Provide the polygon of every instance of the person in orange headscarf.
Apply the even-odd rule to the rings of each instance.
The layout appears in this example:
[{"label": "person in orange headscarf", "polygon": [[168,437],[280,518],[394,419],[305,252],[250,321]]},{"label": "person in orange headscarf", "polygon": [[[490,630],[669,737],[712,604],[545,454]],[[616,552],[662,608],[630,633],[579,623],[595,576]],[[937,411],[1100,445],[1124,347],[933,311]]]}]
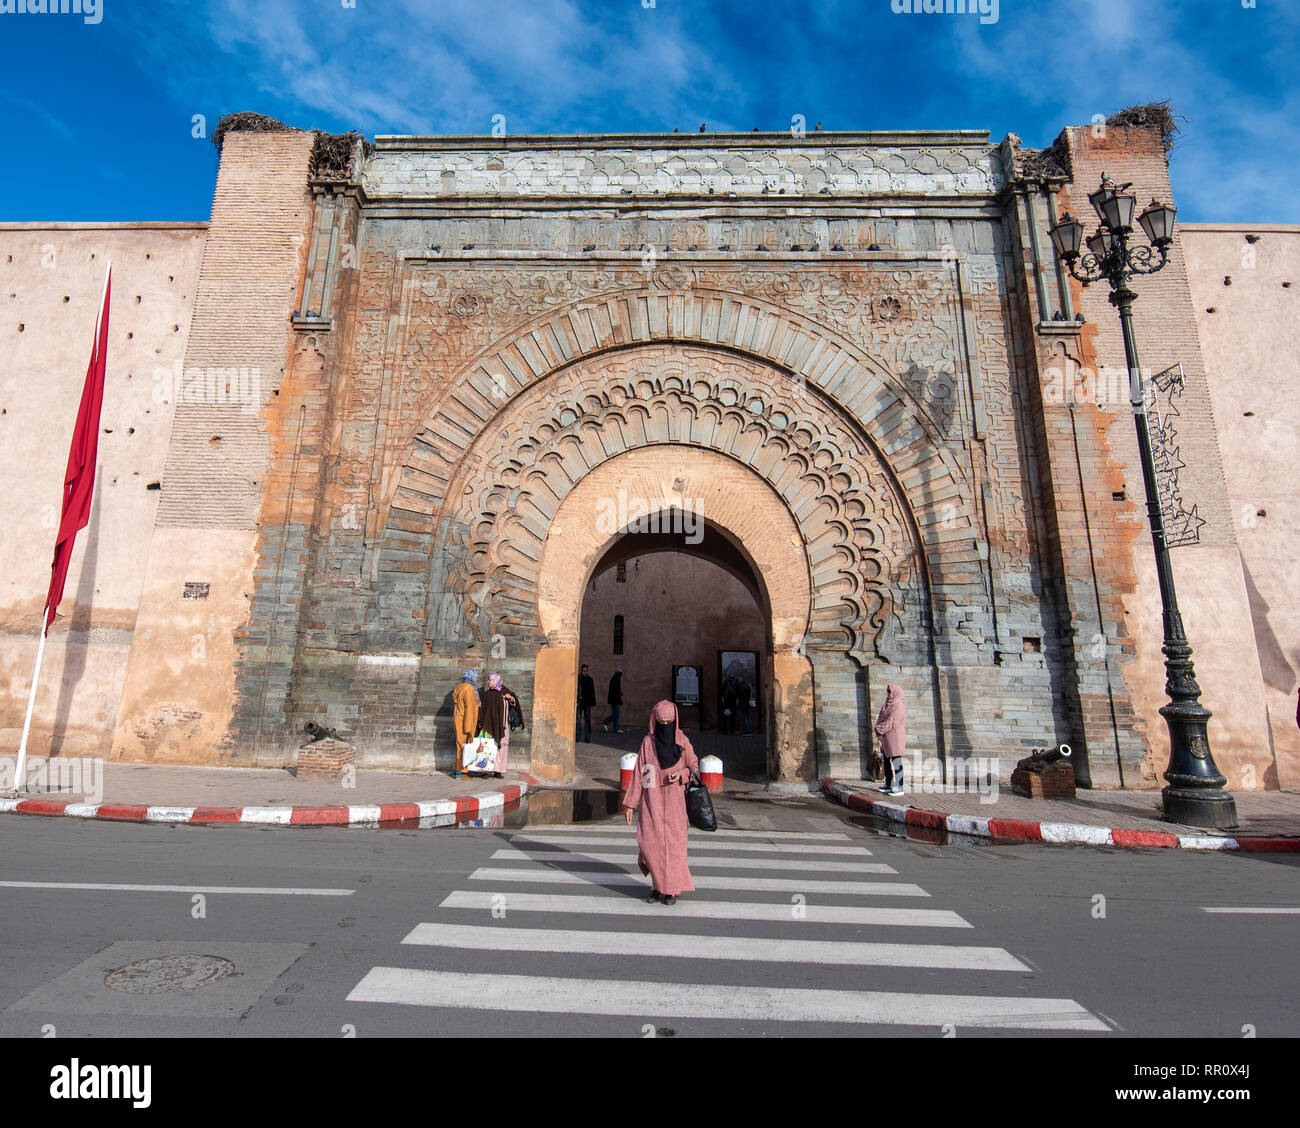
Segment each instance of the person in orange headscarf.
[{"label": "person in orange headscarf", "polygon": [[462,775],[462,748],[477,735],[479,715],[479,698],[476,686],[479,678],[479,668],[470,668],[465,670],[452,696],[454,709],[453,718],[455,746],[452,769],[449,774],[458,777]]},{"label": "person in orange headscarf", "polygon": [[903,758],[905,751],[905,709],[902,686],[889,684],[886,700],[879,713],[873,730],[880,740],[885,769],[885,784],[878,790],[893,795],[904,794],[903,781]]},{"label": "person in orange headscarf", "polygon": [[692,773],[699,773],[699,762],[689,741],[681,731],[676,705],[664,699],[652,709],[648,734],[641,744],[631,782],[623,800],[628,825],[632,824],[635,812],[639,812],[637,819],[638,864],[643,874],[651,877],[653,889],[648,901],[674,905],[679,893],[693,891],[695,887],[687,864],[687,841],[689,826],[684,795]]}]

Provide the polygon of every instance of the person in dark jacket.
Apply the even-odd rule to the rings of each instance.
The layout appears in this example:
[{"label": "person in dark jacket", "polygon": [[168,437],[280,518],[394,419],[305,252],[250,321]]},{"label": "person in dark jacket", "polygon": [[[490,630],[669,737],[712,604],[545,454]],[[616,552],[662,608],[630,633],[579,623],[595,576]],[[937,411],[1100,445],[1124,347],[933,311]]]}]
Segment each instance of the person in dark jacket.
[{"label": "person in dark jacket", "polygon": [[747,735],[752,733],[752,725],[750,713],[752,691],[748,682],[742,676],[736,688],[737,707],[740,718],[744,726],[744,731]]},{"label": "person in dark jacket", "polygon": [[498,750],[493,775],[502,779],[507,769],[510,730],[509,725],[509,708],[512,703],[518,705],[517,699],[510,689],[504,686],[502,677],[498,672],[489,675],[489,687],[483,694],[479,720],[479,727],[491,736],[498,746]]},{"label": "person in dark jacket", "polygon": [[581,665],[578,687],[576,730],[576,738],[583,742],[589,742],[591,729],[591,710],[597,703],[596,691],[594,681],[590,675],[588,665]]},{"label": "person in dark jacket", "polygon": [[607,693],[607,702],[611,708],[611,712],[602,723],[602,729],[607,732],[612,730],[617,733],[621,733],[620,722],[620,715],[623,698],[621,683],[623,671],[621,667],[616,667],[615,673],[610,680]]}]

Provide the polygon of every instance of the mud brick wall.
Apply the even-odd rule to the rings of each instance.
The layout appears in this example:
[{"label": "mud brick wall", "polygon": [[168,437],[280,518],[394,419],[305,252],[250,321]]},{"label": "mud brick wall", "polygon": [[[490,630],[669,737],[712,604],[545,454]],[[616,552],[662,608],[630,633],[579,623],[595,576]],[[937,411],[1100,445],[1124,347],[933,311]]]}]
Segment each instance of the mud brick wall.
[{"label": "mud brick wall", "polygon": [[[1173,421],[1181,464],[1177,479],[1185,508],[1194,506],[1202,522],[1198,543],[1171,549],[1175,581],[1204,704],[1214,713],[1209,732],[1211,748],[1231,787],[1261,786],[1274,762],[1261,702],[1264,692],[1258,654],[1253,643],[1249,602],[1229,506],[1215,419],[1178,227],[1167,265],[1155,275],[1135,277],[1133,316],[1140,361],[1145,377],[1181,363],[1186,381]],[[1095,663],[1080,677],[1084,723],[1099,729],[1111,724],[1119,736],[1126,787],[1156,780],[1168,761],[1168,733],[1158,709],[1165,702],[1160,605],[1133,416],[1123,401],[1083,406],[1075,412],[1086,511],[1067,526],[1089,571],[1078,570],[1080,604],[1100,602],[1108,668],[1122,670],[1124,695]],[[1073,181],[1060,198],[1093,230],[1096,220],[1086,198],[1107,171],[1117,183],[1131,182],[1140,210],[1154,197],[1168,202],[1172,196],[1162,140],[1157,128],[1111,127],[1100,136],[1090,129],[1066,130]],[[1109,287],[1101,283],[1075,291],[1075,303],[1088,319],[1080,339],[1080,360],[1085,367],[1125,367],[1118,313],[1107,300]],[[1145,740],[1140,754],[1126,731],[1126,722]],[[1058,513],[1071,513],[1069,499],[1058,496]],[[1146,237],[1138,228],[1133,237],[1142,245]]]},{"label": "mud brick wall", "polygon": [[[293,446],[285,450],[284,434],[308,412],[303,402],[286,395],[290,323],[312,209],[306,182],[313,134],[293,132],[229,135],[223,149],[180,383],[169,388],[174,415],[142,601],[113,752],[116,758],[251,763],[257,754],[256,733],[268,727],[283,739],[281,711],[297,636],[295,618],[283,615],[273,627],[244,634],[252,609],[301,589],[312,488],[296,493],[297,516],[286,513],[284,483],[297,477]],[[191,580],[209,584],[208,600],[188,600],[183,593]],[[261,672],[251,684],[245,675],[250,662]],[[287,745],[272,762],[283,763],[292,750]]]}]

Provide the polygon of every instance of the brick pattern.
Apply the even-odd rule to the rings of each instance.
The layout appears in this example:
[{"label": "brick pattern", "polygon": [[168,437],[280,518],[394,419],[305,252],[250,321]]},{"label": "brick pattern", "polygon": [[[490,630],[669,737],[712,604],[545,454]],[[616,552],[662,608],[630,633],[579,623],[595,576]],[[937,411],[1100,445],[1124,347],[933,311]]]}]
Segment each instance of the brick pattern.
[{"label": "brick pattern", "polygon": [[1018,766],[1012,773],[1010,782],[1013,790],[1016,794],[1032,798],[1045,799],[1073,799],[1076,795],[1074,768],[1070,763],[1062,760],[1043,767],[1037,771]]},{"label": "brick pattern", "polygon": [[[264,479],[273,457],[261,413],[273,404],[286,367],[286,331],[297,293],[305,225],[311,213],[305,178],[314,136],[309,132],[231,135],[225,139],[185,357],[187,392],[176,404],[158,518],[159,526],[203,528],[250,528],[256,523]],[[258,402],[209,403],[190,386],[189,372],[256,370]]]},{"label": "brick pattern", "polygon": [[328,738],[303,745],[298,750],[296,762],[296,777],[303,779],[342,780],[347,769],[355,766],[356,756],[355,749],[345,742]]}]

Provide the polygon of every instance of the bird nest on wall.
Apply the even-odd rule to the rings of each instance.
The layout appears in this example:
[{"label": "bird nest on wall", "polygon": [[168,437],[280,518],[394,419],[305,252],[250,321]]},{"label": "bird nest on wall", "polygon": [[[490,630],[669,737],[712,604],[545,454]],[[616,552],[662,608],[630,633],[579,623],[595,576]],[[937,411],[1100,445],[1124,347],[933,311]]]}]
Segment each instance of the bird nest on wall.
[{"label": "bird nest on wall", "polygon": [[221,118],[211,137],[213,145],[220,149],[227,134],[233,132],[281,132],[294,131],[292,127],[265,115],[251,112],[240,112],[227,115]]},{"label": "bird nest on wall", "polygon": [[[318,130],[313,130],[315,141],[309,165],[309,176],[314,179],[351,179],[353,155],[357,146],[361,148],[363,157],[369,154],[371,147],[362,134],[355,130],[340,134],[331,134]],[[251,112],[239,112],[224,116],[219,122],[211,137],[214,146],[220,149],[227,134],[237,132],[291,132],[297,129],[268,116]]]},{"label": "bird nest on wall", "polygon": [[1168,100],[1125,108],[1107,118],[1106,125],[1113,126],[1155,127],[1161,131],[1164,150],[1167,154],[1173,148],[1173,138],[1180,130]]},{"label": "bird nest on wall", "polygon": [[309,176],[316,179],[351,180],[353,156],[356,146],[360,147],[363,159],[370,151],[369,142],[356,130],[341,134],[329,134],[317,131],[309,168]]}]

